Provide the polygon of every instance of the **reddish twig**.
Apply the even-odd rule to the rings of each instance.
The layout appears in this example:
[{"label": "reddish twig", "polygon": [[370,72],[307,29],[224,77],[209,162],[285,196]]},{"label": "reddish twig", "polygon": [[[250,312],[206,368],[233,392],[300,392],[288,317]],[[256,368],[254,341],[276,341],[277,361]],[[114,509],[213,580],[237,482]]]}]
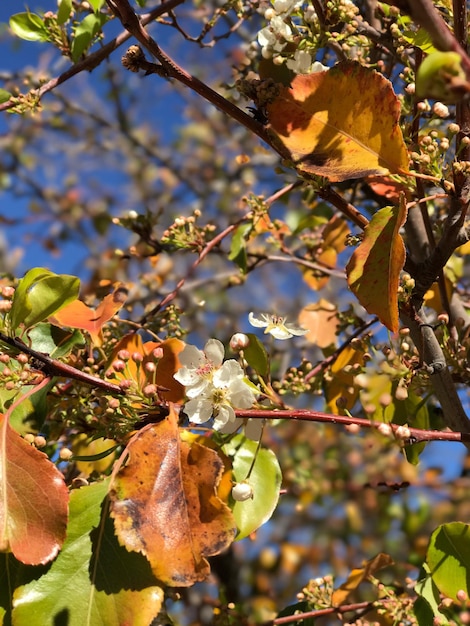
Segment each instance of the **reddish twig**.
[{"label": "reddish twig", "polygon": [[[404,427],[393,423],[385,424],[382,422],[374,422],[364,418],[360,418],[352,416],[342,416],[310,410],[301,409],[297,410],[278,410],[256,409],[250,409],[246,410],[235,410],[236,416],[240,418],[269,419],[283,419],[338,424],[346,426],[356,425],[362,428],[366,428],[379,430],[388,425],[393,433],[407,445],[429,441],[449,441],[465,443],[470,442],[470,433],[458,432],[446,432],[440,431],[419,429],[410,427]],[[403,428],[406,428],[406,438],[402,438]]]}]

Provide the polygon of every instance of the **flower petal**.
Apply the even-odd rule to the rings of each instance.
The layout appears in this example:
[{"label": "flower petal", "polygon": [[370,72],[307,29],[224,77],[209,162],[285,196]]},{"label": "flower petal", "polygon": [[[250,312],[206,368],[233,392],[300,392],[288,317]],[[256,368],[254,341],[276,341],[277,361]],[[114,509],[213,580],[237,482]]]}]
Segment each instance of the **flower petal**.
[{"label": "flower petal", "polygon": [[225,352],[224,346],[219,340],[215,339],[209,339],[204,348],[204,352],[208,360],[216,367],[218,367],[222,364]]},{"label": "flower petal", "polygon": [[178,356],[180,363],[190,369],[198,369],[206,360],[203,352],[196,347],[192,345],[187,344],[182,351]]},{"label": "flower petal", "polygon": [[225,426],[229,423],[234,421],[236,418],[235,413],[232,407],[227,404],[222,404],[218,409],[217,414],[214,419],[214,430],[219,430]]},{"label": "flower petal", "polygon": [[238,362],[233,359],[225,361],[221,368],[215,371],[213,375],[213,383],[216,388],[228,387],[232,381],[242,378],[244,374],[243,370]]},{"label": "flower petal", "polygon": [[201,424],[209,420],[212,416],[213,410],[213,406],[211,402],[207,399],[203,397],[199,397],[191,400],[184,405],[184,411],[188,417],[190,421],[194,423]]},{"label": "flower petal", "polygon": [[254,313],[250,312],[248,316],[248,320],[251,325],[255,327],[262,328],[264,328],[268,326],[270,322],[270,316],[267,314],[260,314],[263,319],[256,317]]}]

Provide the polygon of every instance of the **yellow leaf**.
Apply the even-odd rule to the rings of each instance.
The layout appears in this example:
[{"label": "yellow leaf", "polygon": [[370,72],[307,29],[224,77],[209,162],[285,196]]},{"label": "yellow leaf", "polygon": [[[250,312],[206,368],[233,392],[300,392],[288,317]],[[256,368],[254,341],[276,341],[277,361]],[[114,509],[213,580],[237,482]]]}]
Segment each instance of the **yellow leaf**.
[{"label": "yellow leaf", "polygon": [[377,211],[364,231],[364,238],[353,254],[347,266],[348,285],[364,308],[371,314],[376,314],[384,325],[393,332],[398,331],[398,293],[399,277],[405,261],[405,247],[399,230],[406,220],[407,211],[403,196],[399,207],[386,207]]},{"label": "yellow leaf", "polygon": [[395,173],[407,174],[409,159],[398,122],[400,113],[400,105],[390,82],[380,74],[352,62],[343,62],[328,71],[296,76],[289,87],[282,88],[280,94],[267,108],[270,127],[289,154],[299,171],[326,177],[335,182],[372,175]]},{"label": "yellow leaf", "polygon": [[388,554],[380,553],[378,555],[364,563],[362,568],[353,569],[345,582],[332,593],[332,605],[336,607],[343,605],[348,599],[352,592],[356,590],[361,583],[368,580],[377,571],[393,564],[392,558]]},{"label": "yellow leaf", "polygon": [[349,410],[353,408],[358,396],[359,389],[354,383],[355,372],[351,370],[354,364],[363,364],[363,352],[360,350],[355,350],[350,346],[343,350],[330,369],[331,379],[325,382],[325,395],[327,402],[327,410],[332,413],[339,414],[340,412],[337,405],[337,401],[340,397],[344,400],[342,407]]}]

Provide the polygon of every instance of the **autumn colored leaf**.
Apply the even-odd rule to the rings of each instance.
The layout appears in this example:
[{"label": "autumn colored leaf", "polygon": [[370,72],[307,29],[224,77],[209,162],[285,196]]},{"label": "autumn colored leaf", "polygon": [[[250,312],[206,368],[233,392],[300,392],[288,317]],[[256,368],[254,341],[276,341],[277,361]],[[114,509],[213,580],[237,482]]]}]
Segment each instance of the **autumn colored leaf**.
[{"label": "autumn colored leaf", "polygon": [[324,176],[335,182],[372,175],[408,172],[408,156],[399,125],[400,105],[390,82],[379,73],[351,62],[341,62],[330,70],[295,76],[290,87],[283,87],[279,96],[267,107],[270,127],[282,144],[281,153],[287,152],[300,172]]},{"label": "autumn colored leaf", "polygon": [[349,597],[359,586],[362,582],[366,581],[378,571],[393,564],[393,560],[388,554],[380,553],[373,558],[365,562],[362,567],[353,569],[344,583],[333,592],[332,597],[332,606],[336,607],[346,603]]},{"label": "autumn colored leaf", "polygon": [[397,331],[399,326],[398,313],[398,290],[400,273],[403,267],[405,259],[405,247],[399,230],[406,220],[407,213],[404,197],[398,207],[386,207],[377,211],[364,231],[364,239],[354,252],[347,266],[348,283],[351,290],[365,309],[372,314],[376,314],[384,325],[393,332]]},{"label": "autumn colored leaf", "polygon": [[[329,376],[324,378],[324,387],[325,397],[327,401],[327,410],[334,414],[339,414],[343,412],[343,409],[351,410],[356,402],[359,393],[358,386],[354,384],[354,379],[355,373],[351,366],[358,364],[363,365],[363,352],[359,349],[354,349],[349,346],[342,351],[329,370]],[[341,397],[341,411],[338,406],[338,401]]]},{"label": "autumn colored leaf", "polygon": [[101,345],[102,340],[101,333],[103,325],[111,319],[122,307],[127,297],[127,290],[123,284],[119,283],[115,287],[114,291],[105,297],[96,309],[90,308],[86,304],[79,300],[75,300],[66,306],[49,318],[50,322],[56,325],[69,327],[87,331],[90,335],[93,344],[97,345]]},{"label": "autumn colored leaf", "polygon": [[181,440],[175,413],[173,409],[168,419],[143,429],[134,436],[127,447],[129,460],[114,478],[110,492],[111,512],[119,542],[129,550],[143,553],[150,563],[155,576],[167,586],[189,586],[206,578],[210,572],[209,564],[205,557],[218,554],[232,543],[236,529],[231,511],[215,493],[223,471],[223,463],[215,451],[195,443],[191,446]]},{"label": "autumn colored leaf", "polygon": [[11,428],[5,415],[0,414],[1,441],[0,446],[0,551],[11,552],[20,562],[30,565],[45,564],[55,558],[65,539],[68,511],[68,491],[62,475],[46,455],[30,445],[15,431]]},{"label": "autumn colored leaf", "polygon": [[365,181],[375,194],[386,199],[395,204],[398,205],[402,194],[410,195],[409,189],[404,184],[394,180],[390,177],[376,176],[371,176]]},{"label": "autumn colored leaf", "polygon": [[[311,253],[316,263],[326,269],[333,269],[336,267],[338,254],[344,250],[347,235],[351,232],[346,222],[342,217],[335,215],[325,225],[322,232],[322,239],[316,248]],[[320,290],[328,283],[330,276],[319,269],[315,269],[303,267],[302,270],[304,280],[312,290]]]},{"label": "autumn colored leaf", "polygon": [[17,589],[14,594],[12,621],[16,626],[30,626],[35,623],[44,626],[56,626],[62,623],[72,626],[148,626],[161,610],[164,592],[158,585],[145,558],[135,553],[131,554],[119,545],[114,533],[114,524],[106,513],[106,498],[109,486],[109,479],[72,490],[70,501],[70,520],[63,548],[47,572],[39,578]]},{"label": "autumn colored leaf", "polygon": [[[142,342],[141,336],[136,333],[132,333],[123,337],[113,350],[110,360],[110,370],[112,374],[112,380],[132,380],[138,389],[142,390],[148,384],[154,383],[161,387],[159,394],[162,399],[169,402],[181,402],[185,396],[185,389],[183,385],[174,379],[174,375],[181,366],[177,356],[185,348],[185,343],[177,338],[171,338],[161,342]],[[125,361],[124,370],[112,371],[112,364],[115,360],[122,360],[119,356],[123,351],[129,353],[129,357]],[[156,366],[155,372],[150,371],[146,366],[149,362]]]},{"label": "autumn colored leaf", "polygon": [[316,303],[305,306],[300,312],[298,320],[300,325],[309,331],[305,336],[306,340],[322,348],[326,348],[331,345],[336,343],[339,320],[337,314],[337,307],[333,304],[322,298]]}]

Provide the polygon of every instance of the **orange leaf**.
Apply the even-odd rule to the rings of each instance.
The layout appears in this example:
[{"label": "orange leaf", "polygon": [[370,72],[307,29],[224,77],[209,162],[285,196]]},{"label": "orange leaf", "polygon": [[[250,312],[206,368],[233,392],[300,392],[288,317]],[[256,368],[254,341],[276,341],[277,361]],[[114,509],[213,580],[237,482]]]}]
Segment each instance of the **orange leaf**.
[{"label": "orange leaf", "polygon": [[[177,338],[171,338],[161,342],[143,342],[139,334],[132,333],[123,337],[118,343],[114,349],[110,359],[110,364],[119,358],[119,353],[124,350],[128,352],[131,357],[125,361],[125,369],[113,373],[113,379],[134,381],[138,389],[142,391],[147,383],[154,383],[165,389],[158,393],[164,401],[181,402],[185,395],[185,387],[174,379],[174,375],[181,366],[177,356],[185,348],[185,343]],[[145,366],[148,362],[156,363],[156,374],[154,379],[153,374],[147,370]],[[153,354],[157,348],[163,355],[159,358]],[[141,356],[137,361],[133,358],[136,354]]]},{"label": "orange leaf", "polygon": [[210,572],[209,564],[205,557],[220,553],[232,543],[236,531],[235,524],[231,511],[216,494],[223,469],[223,463],[215,451],[196,443],[189,445],[180,439],[176,416],[173,409],[169,417],[160,423],[146,427],[134,436],[128,446],[129,460],[116,476],[110,493],[111,511],[119,541],[129,550],[143,553],[150,563],[155,576],[165,584],[172,586],[189,586],[206,578]]},{"label": "orange leaf", "polygon": [[300,325],[309,331],[305,336],[308,341],[315,344],[322,349],[336,343],[339,320],[337,314],[337,309],[335,305],[322,298],[321,298],[318,303],[305,306],[300,313],[298,320]]},{"label": "orange leaf", "polygon": [[93,309],[89,307],[81,301],[75,300],[63,308],[50,318],[51,323],[59,325],[88,331],[94,345],[101,345],[102,341],[101,332],[103,325],[111,319],[122,307],[127,297],[127,290],[122,283],[118,283],[112,293],[106,296],[97,308]]},{"label": "orange leaf", "polygon": [[369,313],[376,314],[384,325],[393,332],[398,331],[398,293],[399,277],[405,261],[405,247],[399,230],[406,220],[407,211],[403,196],[399,207],[386,207],[377,211],[364,231],[364,239],[354,252],[347,266],[348,283],[351,290]]},{"label": "orange leaf", "polygon": [[299,171],[326,177],[335,182],[377,174],[408,173],[408,156],[399,125],[400,105],[390,82],[378,73],[351,62],[343,62],[328,71],[296,76],[289,87],[282,88],[280,94],[267,108],[271,127],[287,150]]},{"label": "orange leaf", "polygon": [[28,565],[45,564],[55,558],[65,539],[68,513],[68,491],[62,475],[46,455],[30,445],[15,431],[10,426],[4,415],[0,413],[1,445],[0,443],[0,550],[12,552],[19,561]]}]

